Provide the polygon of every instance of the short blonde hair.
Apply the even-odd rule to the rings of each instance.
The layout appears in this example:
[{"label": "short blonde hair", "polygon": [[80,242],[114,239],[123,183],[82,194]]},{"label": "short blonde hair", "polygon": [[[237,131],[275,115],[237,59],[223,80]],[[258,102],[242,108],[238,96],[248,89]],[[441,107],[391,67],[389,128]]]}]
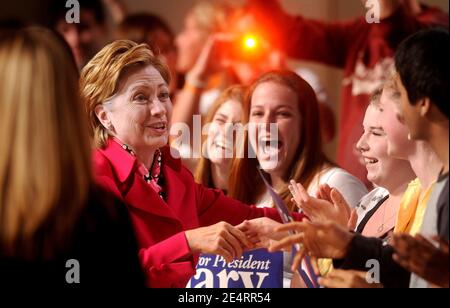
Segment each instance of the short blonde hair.
[{"label": "short blonde hair", "polygon": [[89,117],[91,134],[96,147],[102,148],[105,147],[109,138],[109,132],[100,122],[96,115],[95,110],[97,106],[104,103],[117,93],[120,80],[124,73],[131,68],[138,66],[144,67],[150,65],[159,71],[164,80],[169,84],[171,79],[169,71],[166,65],[156,57],[150,48],[147,44],[138,44],[129,40],[117,40],[103,48],[83,69],[81,73],[80,86],[81,96],[83,100]]}]

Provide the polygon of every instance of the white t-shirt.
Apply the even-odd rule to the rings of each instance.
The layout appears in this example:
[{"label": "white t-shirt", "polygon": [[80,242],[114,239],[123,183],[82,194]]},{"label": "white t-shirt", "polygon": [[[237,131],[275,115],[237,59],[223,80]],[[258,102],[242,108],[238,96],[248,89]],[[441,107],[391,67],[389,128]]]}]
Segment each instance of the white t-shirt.
[{"label": "white t-shirt", "polygon": [[[331,188],[335,188],[340,192],[351,207],[356,207],[361,198],[368,193],[368,192],[364,184],[354,176],[340,168],[334,167],[325,170],[317,175],[307,190],[308,194],[315,197],[318,186],[325,184],[328,184]],[[283,286],[285,288],[290,288],[293,273],[290,268],[292,264],[292,257],[291,253],[284,253],[284,263]],[[273,207],[273,201],[268,191],[267,190],[256,203],[256,207]]]}]

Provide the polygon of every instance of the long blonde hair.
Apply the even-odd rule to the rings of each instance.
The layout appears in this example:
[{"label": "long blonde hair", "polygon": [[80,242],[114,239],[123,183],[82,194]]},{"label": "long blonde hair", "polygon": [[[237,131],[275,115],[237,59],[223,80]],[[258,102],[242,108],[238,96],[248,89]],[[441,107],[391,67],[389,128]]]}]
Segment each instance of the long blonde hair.
[{"label": "long blonde hair", "polygon": [[78,72],[67,45],[61,39],[48,30],[40,28],[30,28],[2,33],[0,40],[0,118],[0,139],[2,143],[0,154],[0,250],[2,255],[30,258],[41,257],[52,257],[67,241],[67,237],[85,204],[91,180],[90,157],[90,149],[87,124],[79,97],[77,84]]}]

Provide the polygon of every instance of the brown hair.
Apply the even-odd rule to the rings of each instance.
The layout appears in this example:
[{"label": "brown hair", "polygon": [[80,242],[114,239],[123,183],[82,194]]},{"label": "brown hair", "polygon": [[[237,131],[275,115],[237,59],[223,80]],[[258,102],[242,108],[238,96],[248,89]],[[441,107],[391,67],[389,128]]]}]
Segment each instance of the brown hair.
[{"label": "brown hair", "polygon": [[383,87],[380,87],[376,89],[375,90],[371,95],[369,99],[369,106],[373,106],[374,107],[379,108],[380,104],[380,99],[382,95],[383,91]]},{"label": "brown hair", "polygon": [[[296,153],[296,157],[289,168],[290,172],[284,175],[283,179],[287,182],[292,179],[306,187],[308,187],[319,172],[323,170],[326,166],[331,164],[323,153],[320,133],[319,112],[317,99],[313,89],[305,80],[293,72],[284,70],[267,72],[253,83],[249,90],[245,101],[244,112],[245,120],[248,122],[251,104],[252,96],[256,88],[262,84],[272,82],[285,86],[293,91],[297,94],[299,111],[302,118],[300,125],[300,143]],[[248,147],[248,134],[246,134],[242,150],[244,155],[234,160],[230,176],[229,191],[230,196],[246,203],[255,203],[257,199],[265,190],[264,184],[257,171],[258,166],[258,162],[256,158],[249,158]],[[280,193],[281,197],[292,211],[296,207],[291,201],[291,196],[287,186]]]},{"label": "brown hair", "polygon": [[[164,54],[168,50],[161,50],[161,46],[157,46],[155,41],[155,31],[161,30],[170,37],[172,43],[174,39],[174,34],[166,22],[160,17],[156,15],[148,13],[141,13],[135,14],[126,17],[118,27],[117,31],[117,35],[119,39],[125,38],[133,41],[137,43],[144,43],[151,44],[151,48],[155,54]],[[174,46],[170,46],[171,48],[175,48]]]},{"label": "brown hair", "polygon": [[0,139],[2,143],[0,154],[0,254],[24,258],[51,257],[66,244],[68,235],[71,231],[86,201],[91,181],[91,168],[90,147],[86,121],[78,93],[78,72],[67,45],[50,31],[40,28],[30,28],[1,34],[0,43]]},{"label": "brown hair", "polygon": [[[206,117],[205,124],[212,122],[214,117],[216,113],[222,105],[231,100],[236,101],[243,105],[246,87],[242,86],[236,85],[230,87],[223,91],[212,107],[210,109]],[[196,168],[195,173],[195,181],[208,187],[215,188],[212,182],[211,166],[211,162],[207,157],[202,156]],[[205,141],[203,139],[202,145]]]},{"label": "brown hair", "polygon": [[146,66],[150,65],[159,71],[164,80],[169,84],[170,82],[170,74],[166,65],[154,55],[148,45],[144,44],[140,44],[127,40],[117,40],[103,48],[83,69],[81,73],[80,84],[81,95],[85,105],[90,121],[91,136],[94,140],[95,146],[100,148],[105,147],[109,136],[108,130],[101,124],[96,115],[95,108],[99,105],[107,101],[117,93],[119,82],[124,73],[135,66]]}]

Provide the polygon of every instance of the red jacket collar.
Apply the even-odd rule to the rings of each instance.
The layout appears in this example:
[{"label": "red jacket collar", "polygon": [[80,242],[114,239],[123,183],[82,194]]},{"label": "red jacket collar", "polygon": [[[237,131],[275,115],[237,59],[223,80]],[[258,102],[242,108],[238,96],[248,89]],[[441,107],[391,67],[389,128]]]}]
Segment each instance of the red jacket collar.
[{"label": "red jacket collar", "polygon": [[[120,182],[125,182],[133,172],[137,166],[138,163],[136,157],[130,154],[125,150],[116,142],[109,138],[107,146],[103,149],[99,150],[108,160],[112,162],[112,167]],[[167,166],[173,169],[178,172],[182,166],[181,159],[173,157],[172,154],[179,156],[175,149],[169,147],[169,146],[165,146],[160,149],[162,154],[162,164]]]}]

